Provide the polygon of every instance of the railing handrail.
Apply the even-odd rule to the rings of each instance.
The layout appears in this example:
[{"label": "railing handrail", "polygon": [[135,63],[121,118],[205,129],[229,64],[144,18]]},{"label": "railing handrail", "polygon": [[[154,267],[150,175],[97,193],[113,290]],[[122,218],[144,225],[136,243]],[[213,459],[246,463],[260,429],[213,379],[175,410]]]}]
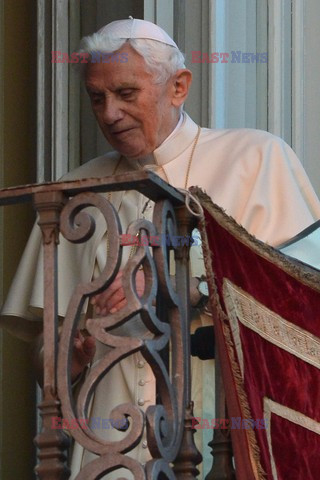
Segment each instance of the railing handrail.
[{"label": "railing handrail", "polygon": [[39,183],[16,186],[0,189],[0,205],[8,205],[12,204],[25,203],[32,200],[33,195],[37,193],[62,191],[68,196],[73,196],[79,193],[88,191],[104,193],[125,190],[136,190],[150,198],[151,200],[156,201],[160,199],[167,198],[175,205],[180,205],[184,204],[184,195],[179,191],[164,181],[157,175],[149,170],[145,172],[132,172],[124,174],[99,178],[88,178],[57,182],[51,182]]}]

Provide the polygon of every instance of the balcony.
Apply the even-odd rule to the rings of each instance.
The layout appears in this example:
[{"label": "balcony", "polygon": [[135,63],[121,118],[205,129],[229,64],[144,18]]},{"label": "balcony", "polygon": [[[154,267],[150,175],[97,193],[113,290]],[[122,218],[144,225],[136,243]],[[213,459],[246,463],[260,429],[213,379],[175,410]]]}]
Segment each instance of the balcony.
[{"label": "balcony", "polygon": [[[192,231],[198,220],[186,206],[184,195],[150,172],[138,172],[107,178],[24,186],[0,190],[0,205],[32,202],[38,214],[38,223],[41,230],[43,251],[43,362],[38,367],[42,372],[42,400],[38,406],[42,420],[42,427],[35,440],[38,450],[37,477],[43,479],[68,479],[70,474],[67,458],[72,439],[98,457],[82,468],[76,479],[96,479],[124,467],[137,479],[192,479],[197,477],[201,456],[194,443],[195,422],[192,409],[190,363],[189,247]],[[90,403],[101,381],[121,360],[131,358],[138,352],[151,368],[155,378],[156,392],[155,402],[144,410],[135,404],[124,403],[119,396],[119,404],[105,414],[121,436],[115,441],[101,439],[90,425]],[[59,241],[62,237],[75,247],[93,240],[99,223],[104,221],[107,228],[107,261],[99,276],[86,282],[80,282],[73,291],[63,323],[59,320],[58,269]],[[134,189],[154,201],[153,220],[138,219],[123,233],[118,214],[110,202],[110,193]],[[101,344],[107,347],[106,352],[74,388],[71,378],[71,361],[75,336],[80,328],[85,335],[91,335]],[[127,305],[118,312],[104,316],[85,315],[87,301],[94,295],[107,289],[114,280],[121,267],[123,271],[123,287],[126,293]],[[234,478],[231,463],[230,437],[216,431],[216,441],[213,446],[217,453],[215,469],[222,469],[221,478]],[[152,458],[144,465],[129,454],[145,437]],[[207,336],[208,331],[199,330],[192,336],[193,354],[207,355],[202,347]],[[132,318],[138,317],[145,335],[130,335],[130,328],[119,334],[119,327],[129,325]],[[145,289],[142,295],[138,295],[135,281],[138,270],[144,271]],[[124,266],[121,262],[124,247],[131,244],[131,252]],[[221,389],[219,401],[224,410],[224,395],[219,372],[216,379]],[[218,478],[212,471],[206,479]]]}]

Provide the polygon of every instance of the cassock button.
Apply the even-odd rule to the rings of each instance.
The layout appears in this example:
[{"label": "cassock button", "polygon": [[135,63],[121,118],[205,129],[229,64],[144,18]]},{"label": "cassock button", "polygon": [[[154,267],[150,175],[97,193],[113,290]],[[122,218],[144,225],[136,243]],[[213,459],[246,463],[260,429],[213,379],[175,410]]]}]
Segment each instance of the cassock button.
[{"label": "cassock button", "polygon": [[147,442],[148,441],[143,441],[142,444],[142,448],[146,449],[148,447]]},{"label": "cassock button", "polygon": [[144,382],[146,381],[142,379],[140,380],[139,381],[139,386],[144,386],[146,382]]},{"label": "cassock button", "polygon": [[145,402],[143,399],[139,399],[138,401],[138,405],[141,406],[142,406],[146,403]]},{"label": "cassock button", "polygon": [[143,368],[145,364],[146,363],[142,360],[139,360],[137,364],[138,368]]}]

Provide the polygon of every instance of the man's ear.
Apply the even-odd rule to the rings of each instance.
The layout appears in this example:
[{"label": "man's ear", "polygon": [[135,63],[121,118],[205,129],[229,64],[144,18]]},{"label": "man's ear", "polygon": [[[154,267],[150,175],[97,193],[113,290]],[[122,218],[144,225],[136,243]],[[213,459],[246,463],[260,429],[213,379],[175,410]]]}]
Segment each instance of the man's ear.
[{"label": "man's ear", "polygon": [[172,103],[175,107],[179,107],[186,101],[192,81],[192,74],[190,70],[186,69],[179,69],[172,78],[174,91],[172,98]]}]

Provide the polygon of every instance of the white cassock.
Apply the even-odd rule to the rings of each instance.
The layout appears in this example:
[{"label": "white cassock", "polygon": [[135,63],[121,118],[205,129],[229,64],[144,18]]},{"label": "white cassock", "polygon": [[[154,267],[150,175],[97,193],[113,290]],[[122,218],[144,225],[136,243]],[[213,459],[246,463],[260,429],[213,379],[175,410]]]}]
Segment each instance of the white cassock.
[{"label": "white cassock", "polygon": [[[219,205],[240,224],[259,239],[275,246],[290,238],[320,218],[320,204],[298,159],[288,145],[280,139],[266,132],[248,129],[220,130],[202,129],[194,153],[190,170],[188,186],[200,186]],[[1,324],[20,337],[27,338],[28,322],[15,322],[12,317],[38,322],[42,303],[42,273],[41,238],[37,225],[32,233],[1,314]],[[154,382],[150,368],[139,354],[135,354],[114,367],[105,381],[100,383],[91,405],[91,417],[107,419],[112,406],[129,401],[137,404],[144,410],[154,402]],[[83,245],[73,245],[61,238],[58,254],[59,315],[64,316],[72,290],[80,282],[89,282],[96,271],[103,267],[106,255],[105,223],[101,221],[99,212],[92,211],[98,225],[93,238]],[[153,153],[153,162],[160,167],[158,173],[176,187],[184,189],[187,169],[198,126],[184,113],[182,123]],[[196,361],[192,368],[193,378],[202,380],[193,382],[193,395],[196,405],[195,415],[214,419],[213,398],[213,384],[214,380],[213,363]],[[112,193],[112,202],[117,210],[124,229],[133,220],[140,216],[146,201],[145,197],[134,191]],[[112,175],[121,155],[115,152],[92,160],[65,176],[64,180]],[[72,466],[74,477],[84,463],[94,457],[77,444],[74,450]],[[199,248],[191,247],[191,274],[197,276],[203,274],[203,262]],[[203,447],[212,437],[212,430],[203,431],[204,438],[199,440],[199,448],[204,454],[204,476],[211,467],[211,455]],[[146,438],[132,453],[142,464],[149,459]],[[118,174],[136,169],[136,164],[123,158],[117,170]],[[113,429],[106,429],[98,433],[111,440],[115,440],[122,434]],[[139,322],[133,322],[130,327],[133,334],[141,336],[145,333]],[[209,321],[203,314],[194,320],[193,329]],[[95,362],[103,355],[106,347],[98,344]],[[121,475],[119,470],[107,478],[113,479]],[[124,260],[129,257],[126,252]]]}]

